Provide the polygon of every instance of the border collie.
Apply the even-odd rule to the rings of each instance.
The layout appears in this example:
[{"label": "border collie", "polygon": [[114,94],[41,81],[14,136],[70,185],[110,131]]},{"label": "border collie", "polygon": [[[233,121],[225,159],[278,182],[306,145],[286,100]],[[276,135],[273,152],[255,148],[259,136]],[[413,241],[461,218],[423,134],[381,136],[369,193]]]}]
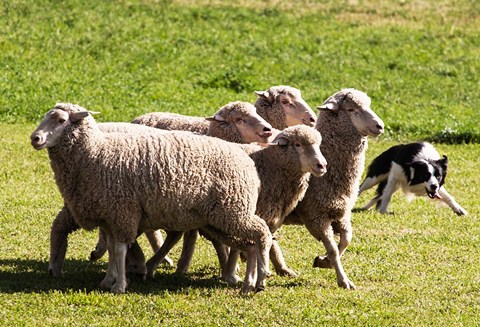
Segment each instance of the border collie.
[{"label": "border collie", "polygon": [[359,195],[364,191],[373,187],[378,184],[375,197],[367,204],[362,209],[370,209],[374,204],[381,213],[386,213],[392,196],[400,187],[410,200],[414,196],[427,196],[432,199],[438,200],[450,206],[457,215],[466,215],[467,213],[444,188],[448,159],[445,155],[441,158],[437,151],[431,144],[424,142],[397,145],[390,148],[374,159],[368,168],[366,178],[361,185],[359,191]]}]

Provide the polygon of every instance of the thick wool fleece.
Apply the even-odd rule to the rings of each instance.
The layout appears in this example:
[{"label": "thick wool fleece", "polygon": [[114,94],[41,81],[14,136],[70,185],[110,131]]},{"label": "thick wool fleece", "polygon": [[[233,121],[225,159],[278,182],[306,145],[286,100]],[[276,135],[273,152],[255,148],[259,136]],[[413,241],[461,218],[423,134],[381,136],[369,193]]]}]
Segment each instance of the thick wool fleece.
[{"label": "thick wool fleece", "polygon": [[154,127],[159,129],[172,130],[181,130],[194,132],[205,135],[207,133],[209,126],[209,122],[204,118],[184,115],[166,112],[155,112],[151,113],[148,113],[138,117],[133,120],[132,123],[144,125]]},{"label": "thick wool fleece", "polygon": [[284,218],[294,209],[297,204],[304,196],[307,190],[310,173],[306,173],[302,171],[300,160],[294,144],[298,142],[304,145],[319,144],[323,141],[318,132],[312,128],[306,126],[298,125],[298,126],[287,128],[276,137],[288,139],[288,145],[284,146],[275,145],[260,149],[256,146],[245,145],[241,146],[248,152],[254,161],[261,180],[261,187],[257,207],[256,214],[266,221],[272,233],[276,231],[283,223]]},{"label": "thick wool fleece", "polygon": [[[350,214],[357,197],[360,177],[364,169],[365,155],[368,143],[367,137],[360,135],[350,120],[346,111],[341,109],[337,112],[320,111],[316,128],[322,135],[322,142],[321,151],[329,164],[326,175],[318,178],[313,176],[310,180],[308,189],[303,200],[297,206],[292,217],[288,217],[289,222],[291,218],[300,219],[311,231],[331,221],[336,224],[350,226]],[[339,101],[350,101],[359,106],[370,106],[370,99],[362,92],[350,89],[346,89],[334,95]]]},{"label": "thick wool fleece", "polygon": [[[139,230],[164,228],[171,230],[184,231],[210,225],[229,235],[250,240],[258,240],[258,233],[264,226],[254,214],[260,183],[252,160],[240,149],[232,148],[227,142],[183,132],[160,133],[155,129],[145,127],[145,133],[102,133],[92,118],[88,117],[74,124],[65,130],[59,144],[48,149],[56,181],[67,206],[81,227],[87,229],[102,227],[111,232],[117,241],[132,243]],[[253,230],[257,235],[249,235]],[[263,237],[268,238],[268,231]]]},{"label": "thick wool fleece", "polygon": [[257,113],[264,119],[271,124],[273,128],[282,130],[288,127],[286,123],[286,116],[284,110],[279,102],[279,95],[283,94],[287,95],[293,99],[302,99],[301,94],[299,90],[293,87],[287,86],[274,86],[268,89],[269,94],[268,99],[261,97],[257,98],[256,102],[254,104],[257,110]]}]

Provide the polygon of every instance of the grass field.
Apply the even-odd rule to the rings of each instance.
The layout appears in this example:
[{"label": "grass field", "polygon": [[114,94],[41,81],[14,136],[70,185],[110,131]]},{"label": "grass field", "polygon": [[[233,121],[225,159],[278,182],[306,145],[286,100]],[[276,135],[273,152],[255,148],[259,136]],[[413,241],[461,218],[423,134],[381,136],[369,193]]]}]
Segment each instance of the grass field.
[{"label": "grass field", "polygon": [[[480,96],[480,2],[472,0],[372,1],[262,1],[238,0],[234,4],[220,1],[10,1],[0,1],[0,188],[0,321],[2,325],[118,325],[165,324],[171,326],[249,325],[416,326],[480,326],[479,214],[480,128]],[[354,239],[342,260],[347,273],[358,288],[355,292],[337,288],[334,271],[311,268],[314,257],[325,250],[303,227],[286,226],[281,229],[279,241],[289,265],[301,275],[296,279],[274,276],[268,280],[266,292],[244,297],[218,279],[218,265],[211,245],[200,240],[189,277],[175,277],[171,268],[160,267],[154,279],[144,282],[132,276],[127,294],[118,296],[98,290],[106,268],[106,258],[94,264],[86,260],[95,243],[96,233],[81,231],[71,234],[63,278],[54,279],[47,275],[50,224],[62,205],[45,151],[33,151],[28,138],[45,112],[58,101],[74,102],[101,113],[99,121],[128,121],[142,113],[152,111],[170,111],[193,115],[207,115],[232,100],[255,101],[254,91],[282,83],[299,87],[311,107],[321,104],[326,97],[344,87],[356,87],[372,97],[372,107],[386,123],[386,134],[370,142],[366,163],[397,141],[431,140],[450,160],[447,188],[470,215],[457,218],[449,208],[438,208],[423,197],[409,204],[399,194],[392,200],[390,216],[367,211],[353,213]],[[365,204],[372,192],[361,196],[357,205]],[[177,246],[171,256],[176,261],[180,250]],[[141,238],[143,248],[148,248],[145,238]]]}]

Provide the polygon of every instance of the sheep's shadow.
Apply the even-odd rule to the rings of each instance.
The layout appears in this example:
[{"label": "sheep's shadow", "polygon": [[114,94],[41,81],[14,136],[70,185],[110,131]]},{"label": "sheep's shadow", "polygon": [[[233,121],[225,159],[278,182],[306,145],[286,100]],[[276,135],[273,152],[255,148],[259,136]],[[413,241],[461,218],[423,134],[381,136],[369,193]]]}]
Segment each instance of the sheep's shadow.
[{"label": "sheep's shadow", "polygon": [[[0,293],[8,294],[13,293],[42,293],[54,291],[104,292],[98,287],[105,274],[106,262],[92,262],[84,260],[66,260],[62,276],[54,277],[48,274],[48,262],[24,259],[0,259]],[[152,279],[143,280],[140,276],[128,275],[129,284],[126,293],[151,294],[161,293],[165,291],[179,293],[184,293],[189,289],[213,289],[230,287],[216,276],[216,269],[212,267],[202,267],[185,276],[174,275],[174,268],[160,267]]]}]

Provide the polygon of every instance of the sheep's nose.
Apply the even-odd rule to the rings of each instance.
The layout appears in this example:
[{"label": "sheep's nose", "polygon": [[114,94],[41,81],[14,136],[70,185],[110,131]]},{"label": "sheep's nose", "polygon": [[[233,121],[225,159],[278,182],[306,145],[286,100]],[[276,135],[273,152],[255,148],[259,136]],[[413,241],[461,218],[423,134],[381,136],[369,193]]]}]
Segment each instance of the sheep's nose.
[{"label": "sheep's nose", "polygon": [[310,122],[315,123],[316,119],[312,116],[310,116]]},{"label": "sheep's nose", "polygon": [[265,132],[270,132],[271,130],[272,129],[268,127],[264,127],[263,130]]}]

